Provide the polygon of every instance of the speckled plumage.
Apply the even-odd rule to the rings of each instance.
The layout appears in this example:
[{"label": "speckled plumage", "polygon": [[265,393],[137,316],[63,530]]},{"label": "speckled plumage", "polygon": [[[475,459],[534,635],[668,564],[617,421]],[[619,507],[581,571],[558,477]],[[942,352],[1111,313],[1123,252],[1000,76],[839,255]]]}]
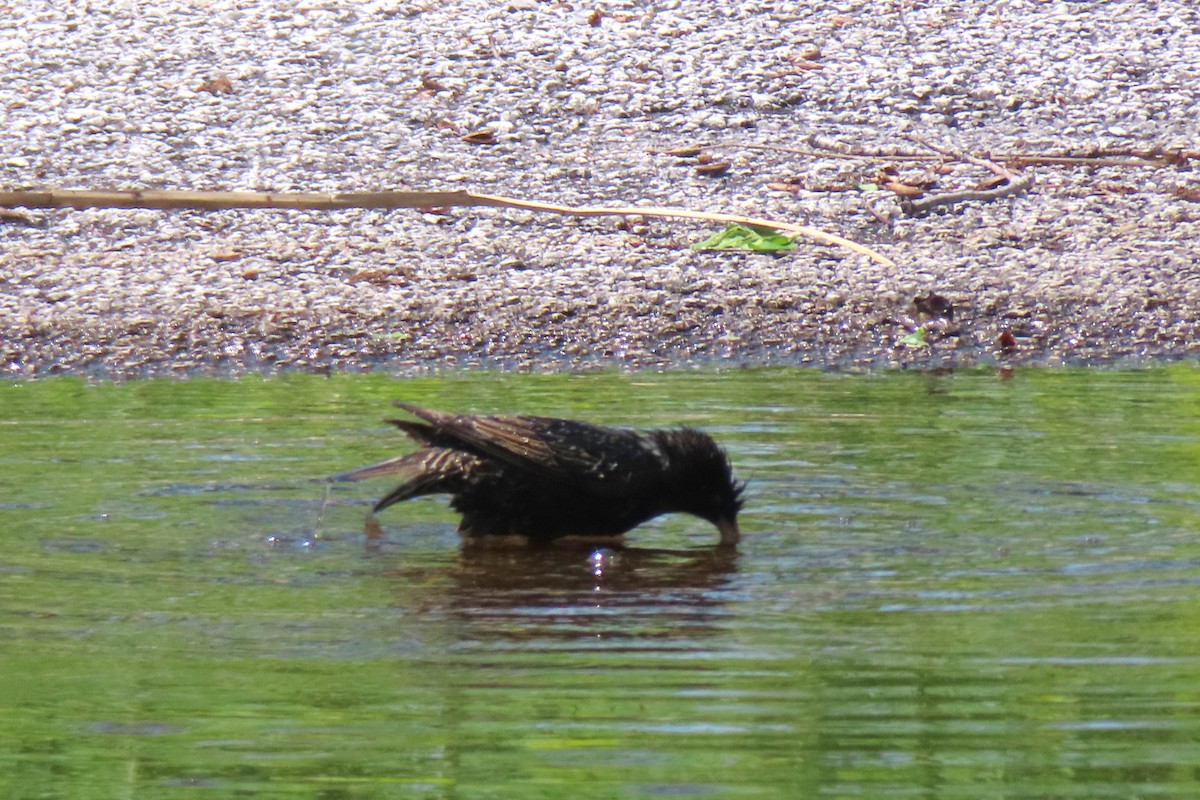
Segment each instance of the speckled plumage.
[{"label": "speckled plumage", "polygon": [[348,481],[387,476],[401,478],[401,484],[375,504],[374,512],[417,495],[449,493],[452,507],[463,515],[459,530],[464,536],[521,535],[537,543],[565,536],[604,536],[621,534],[658,515],[682,511],[708,520],[719,528],[722,544],[735,544],[739,537],[736,517],[741,505],[742,485],[736,481],[726,455],[710,436],[691,428],[643,433],[548,417],[455,415],[396,403],[422,421],[388,420],[421,446],[418,450],[341,476]]}]

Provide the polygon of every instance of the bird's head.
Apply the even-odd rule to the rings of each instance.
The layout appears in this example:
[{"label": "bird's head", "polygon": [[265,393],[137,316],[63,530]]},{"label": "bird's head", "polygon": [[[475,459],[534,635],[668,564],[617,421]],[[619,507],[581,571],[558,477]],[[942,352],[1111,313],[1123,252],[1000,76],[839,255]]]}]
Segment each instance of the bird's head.
[{"label": "bird's head", "polygon": [[736,517],[743,504],[742,494],[745,484],[737,481],[727,455],[710,436],[690,427],[676,430],[655,432],[654,438],[668,462],[667,472],[669,484],[668,491],[671,503],[670,511],[688,513],[709,521],[719,529],[721,545],[734,545],[741,539]]}]

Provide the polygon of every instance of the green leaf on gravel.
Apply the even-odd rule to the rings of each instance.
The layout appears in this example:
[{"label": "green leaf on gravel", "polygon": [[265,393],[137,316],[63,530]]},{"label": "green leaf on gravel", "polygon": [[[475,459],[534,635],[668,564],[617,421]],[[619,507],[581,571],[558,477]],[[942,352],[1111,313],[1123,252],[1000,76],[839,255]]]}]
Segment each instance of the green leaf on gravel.
[{"label": "green leaf on gravel", "polygon": [[792,250],[797,246],[795,241],[791,238],[775,232],[771,229],[754,226],[746,226],[730,223],[724,230],[711,236],[702,242],[691,245],[692,250],[714,250],[729,249],[777,252]]},{"label": "green leaf on gravel", "polygon": [[926,331],[924,327],[920,327],[898,340],[898,344],[911,347],[928,347],[930,346],[926,339]]}]

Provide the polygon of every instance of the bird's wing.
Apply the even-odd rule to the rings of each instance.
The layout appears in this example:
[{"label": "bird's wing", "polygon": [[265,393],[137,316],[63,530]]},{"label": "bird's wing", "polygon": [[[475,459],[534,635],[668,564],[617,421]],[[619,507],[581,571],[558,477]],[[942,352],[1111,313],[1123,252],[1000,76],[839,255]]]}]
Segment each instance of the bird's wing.
[{"label": "bird's wing", "polygon": [[454,415],[397,403],[401,407],[432,425],[440,442],[455,442],[519,468],[558,481],[572,484],[592,491],[603,492],[610,487],[614,492],[621,491],[619,479],[632,473],[660,468],[662,455],[651,441],[630,430],[601,427],[577,421],[531,416],[488,416]]},{"label": "bird's wing", "polygon": [[336,476],[332,480],[345,481],[354,481],[382,477],[400,478],[401,484],[377,503],[374,509],[375,513],[393,504],[419,495],[457,492],[469,475],[479,470],[483,465],[481,457],[473,453],[455,449],[434,447],[426,447],[411,453],[390,459]]},{"label": "bird's wing", "polygon": [[537,429],[537,418],[520,416],[491,416],[456,415],[397,402],[395,405],[426,421],[433,430],[435,435],[463,444],[508,462],[531,468],[539,465],[552,468],[557,464],[553,449],[540,439]]}]

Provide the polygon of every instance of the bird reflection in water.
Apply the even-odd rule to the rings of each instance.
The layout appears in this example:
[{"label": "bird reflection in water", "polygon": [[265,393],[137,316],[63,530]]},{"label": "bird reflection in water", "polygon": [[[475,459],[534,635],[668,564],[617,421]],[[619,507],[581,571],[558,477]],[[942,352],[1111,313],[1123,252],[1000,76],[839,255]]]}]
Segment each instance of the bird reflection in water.
[{"label": "bird reflection in water", "polygon": [[587,642],[590,648],[598,641],[639,649],[686,649],[688,638],[709,635],[726,614],[724,594],[737,572],[738,552],[728,547],[681,550],[622,547],[556,546],[541,548],[504,548],[473,546],[468,542],[459,551],[457,561],[436,576],[430,567],[400,566],[385,573],[396,581],[396,593],[409,598],[412,586],[421,586],[418,613],[427,621],[441,617],[463,626],[455,634],[477,642]]}]

